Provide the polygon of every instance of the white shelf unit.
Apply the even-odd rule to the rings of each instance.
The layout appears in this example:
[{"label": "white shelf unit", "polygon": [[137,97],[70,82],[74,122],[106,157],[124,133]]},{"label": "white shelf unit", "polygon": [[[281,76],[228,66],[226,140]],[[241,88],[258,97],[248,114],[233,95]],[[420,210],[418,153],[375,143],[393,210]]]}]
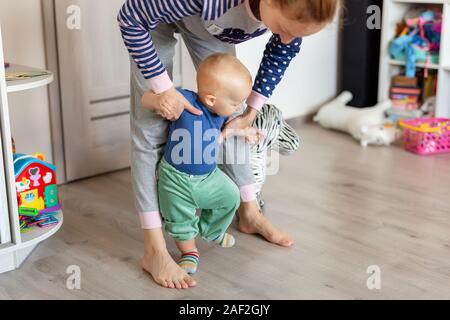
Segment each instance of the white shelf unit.
[{"label": "white shelf unit", "polygon": [[[397,23],[401,22],[406,12],[413,6],[431,4],[436,4],[442,6],[443,16],[443,23],[441,39],[440,59],[439,64],[433,64],[429,66],[429,70],[438,70],[437,107],[436,116],[450,118],[450,0],[385,0],[383,6],[383,21],[380,60],[379,87],[379,101],[388,99],[392,76],[399,74],[400,68],[406,64],[402,61],[396,61],[391,58],[389,52],[389,45],[394,38]],[[424,68],[426,64],[418,63],[417,68]]]},{"label": "white shelf unit", "polygon": [[[18,213],[14,170],[12,148],[11,129],[8,100],[8,93],[28,90],[47,85],[53,81],[53,75],[50,71],[48,75],[37,77],[30,79],[6,82],[3,53],[3,47],[1,25],[0,26],[0,127],[1,131],[0,156],[0,265],[0,273],[8,272],[20,267],[20,266],[38,244],[53,235],[61,226],[63,222],[63,216],[62,211],[58,212],[57,216],[59,223],[50,227],[40,229],[36,228],[29,233],[21,234]],[[7,70],[16,71],[38,71],[39,69],[17,65],[11,65]]]}]

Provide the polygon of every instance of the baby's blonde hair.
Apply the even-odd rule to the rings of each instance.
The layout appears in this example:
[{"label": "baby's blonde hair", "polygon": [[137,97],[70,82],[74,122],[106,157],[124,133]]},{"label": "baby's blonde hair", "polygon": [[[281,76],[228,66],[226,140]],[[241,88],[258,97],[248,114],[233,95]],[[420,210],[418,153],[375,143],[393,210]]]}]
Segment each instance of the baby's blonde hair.
[{"label": "baby's blonde hair", "polygon": [[[229,54],[225,53],[214,53],[206,58],[200,65],[198,69],[197,80],[199,88],[204,86],[209,87],[221,86],[220,81],[223,77],[236,77],[243,80],[248,82],[251,86],[252,80],[251,74],[248,69],[243,65],[239,59]],[[202,77],[202,75],[208,75],[208,77]],[[211,80],[215,81],[217,83],[211,83]],[[208,83],[202,83],[202,81],[208,81]]]},{"label": "baby's blonde hair", "polygon": [[341,0],[273,0],[275,4],[279,5],[280,7],[286,15],[288,17],[294,20],[311,21],[322,23],[328,23],[332,21],[341,5]]}]

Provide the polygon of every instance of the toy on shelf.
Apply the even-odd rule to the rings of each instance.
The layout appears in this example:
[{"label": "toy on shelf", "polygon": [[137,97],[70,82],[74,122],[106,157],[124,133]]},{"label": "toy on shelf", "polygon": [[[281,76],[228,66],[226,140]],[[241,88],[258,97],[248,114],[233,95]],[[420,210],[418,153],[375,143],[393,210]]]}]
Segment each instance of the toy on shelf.
[{"label": "toy on shelf", "polygon": [[400,121],[400,125],[404,130],[404,143],[405,149],[411,152],[422,155],[429,155],[450,152],[450,119],[438,118],[420,118],[422,119],[406,120]]},{"label": "toy on shelf", "polygon": [[351,101],[353,97],[352,93],[345,91],[334,100],[323,106],[314,118],[314,121],[318,123],[323,127],[348,133],[352,135],[356,140],[360,141],[361,146],[365,147],[371,145],[387,146],[394,142],[399,136],[399,132],[395,126],[385,118],[384,112],[391,107],[391,102],[387,100],[373,107],[365,108],[355,108],[346,105]]},{"label": "toy on shelf", "polygon": [[14,158],[15,181],[17,194],[18,208],[21,224],[21,231],[25,233],[32,230],[33,225],[41,227],[47,227],[58,223],[58,219],[55,216],[61,208],[58,198],[56,179],[56,168],[51,164],[45,162],[45,157],[41,154],[36,154],[33,156],[15,153]]},{"label": "toy on shelf", "polygon": [[407,77],[414,77],[416,73],[416,62],[426,62],[425,74],[427,73],[429,65],[433,63],[438,65],[439,61],[440,42],[442,30],[442,12],[439,7],[431,6],[428,7],[414,7],[405,16],[404,21],[397,26],[396,38],[392,42],[389,49],[392,58],[398,60],[405,61],[406,65],[406,70],[405,72]]}]

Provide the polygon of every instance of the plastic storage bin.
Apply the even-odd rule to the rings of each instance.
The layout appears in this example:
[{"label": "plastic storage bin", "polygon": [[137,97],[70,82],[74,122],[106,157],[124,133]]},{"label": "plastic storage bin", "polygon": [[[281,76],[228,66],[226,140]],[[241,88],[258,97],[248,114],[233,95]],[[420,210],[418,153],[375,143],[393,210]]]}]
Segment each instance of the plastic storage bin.
[{"label": "plastic storage bin", "polygon": [[403,128],[404,132],[403,136],[405,149],[416,154],[425,155],[444,153],[450,152],[450,119],[440,118],[418,118],[420,119],[404,120],[399,121],[400,126]]}]

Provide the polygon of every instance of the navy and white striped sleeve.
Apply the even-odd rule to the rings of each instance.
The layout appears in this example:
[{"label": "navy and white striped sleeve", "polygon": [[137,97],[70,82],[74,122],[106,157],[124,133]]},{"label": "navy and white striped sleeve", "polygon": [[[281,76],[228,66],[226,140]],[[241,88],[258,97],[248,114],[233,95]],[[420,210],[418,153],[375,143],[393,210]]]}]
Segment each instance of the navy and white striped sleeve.
[{"label": "navy and white striped sleeve", "polygon": [[257,75],[255,81],[252,94],[247,101],[248,105],[255,109],[260,110],[267,99],[271,97],[275,89],[280,82],[284,75],[293,58],[299,54],[302,42],[302,38],[297,38],[287,45],[282,43],[278,35],[273,35],[266,46],[261,64]]},{"label": "navy and white striped sleeve", "polygon": [[144,77],[150,82],[150,86],[157,94],[165,91],[173,86],[172,82],[154,47],[150,31],[155,29],[161,23],[172,23],[180,20],[185,17],[203,13],[204,0],[127,0],[120,10],[117,18],[123,40],[131,56],[143,74]]}]

